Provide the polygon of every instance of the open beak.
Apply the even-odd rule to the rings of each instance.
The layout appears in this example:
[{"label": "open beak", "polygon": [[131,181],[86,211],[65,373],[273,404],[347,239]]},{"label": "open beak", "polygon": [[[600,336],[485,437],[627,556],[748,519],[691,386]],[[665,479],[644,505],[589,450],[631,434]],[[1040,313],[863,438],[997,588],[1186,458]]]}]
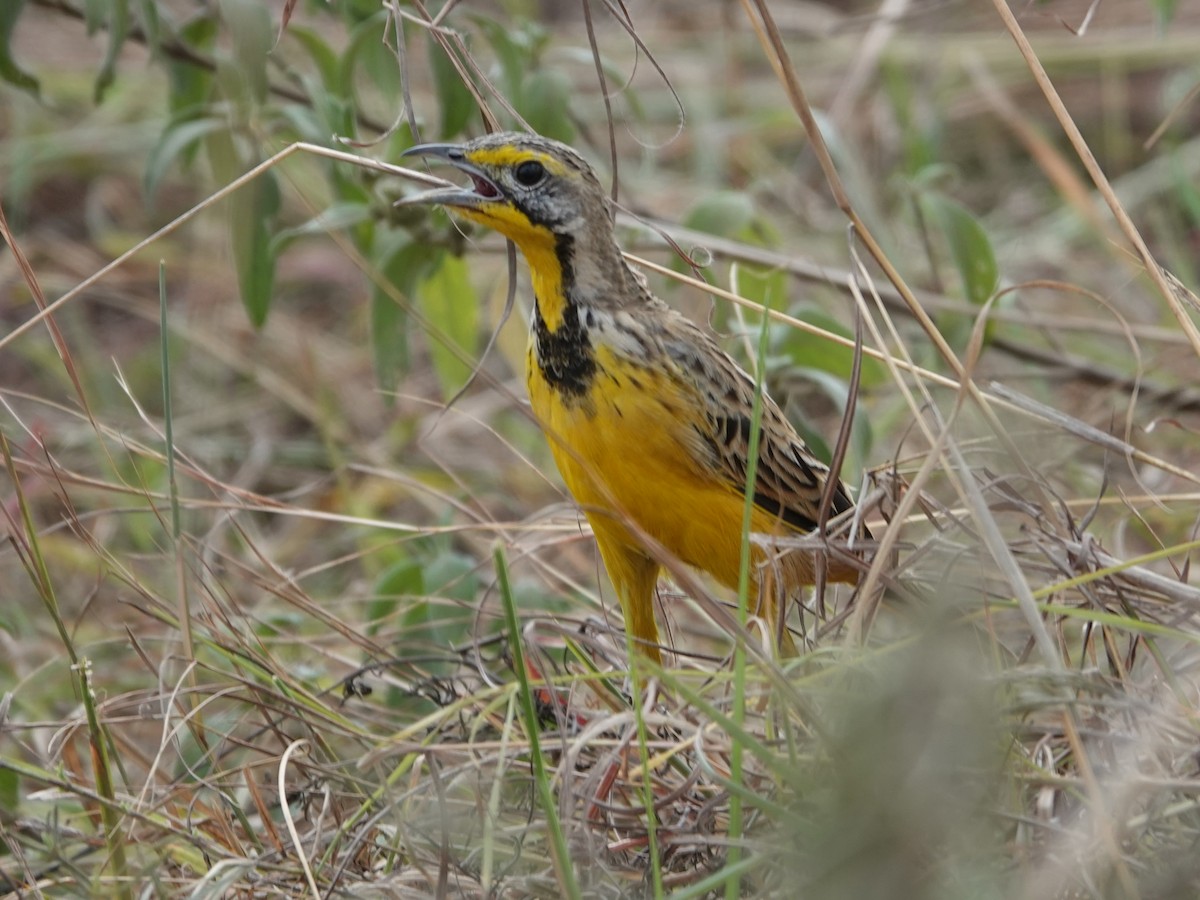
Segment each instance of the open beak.
[{"label": "open beak", "polygon": [[467,161],[464,146],[455,144],[421,144],[404,151],[402,157],[414,156],[441,159],[470,177],[471,186],[450,186],[426,191],[398,201],[396,205],[433,204],[454,207],[475,208],[487,202],[493,202],[503,198],[503,193],[484,171]]}]

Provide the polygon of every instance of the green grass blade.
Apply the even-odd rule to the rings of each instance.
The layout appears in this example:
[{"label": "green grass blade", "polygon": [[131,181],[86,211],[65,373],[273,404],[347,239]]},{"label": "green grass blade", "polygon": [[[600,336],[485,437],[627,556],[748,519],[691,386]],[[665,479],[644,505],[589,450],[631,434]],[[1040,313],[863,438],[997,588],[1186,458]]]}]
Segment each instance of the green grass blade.
[{"label": "green grass blade", "polygon": [[514,666],[518,679],[522,713],[528,737],[535,784],[544,815],[561,887],[568,898],[579,898],[581,894],[558,813],[547,767],[541,750],[539,736],[539,722],[521,641],[520,626],[514,598],[509,581],[506,561],[502,548],[498,547],[494,550],[494,559],[510,642]]}]

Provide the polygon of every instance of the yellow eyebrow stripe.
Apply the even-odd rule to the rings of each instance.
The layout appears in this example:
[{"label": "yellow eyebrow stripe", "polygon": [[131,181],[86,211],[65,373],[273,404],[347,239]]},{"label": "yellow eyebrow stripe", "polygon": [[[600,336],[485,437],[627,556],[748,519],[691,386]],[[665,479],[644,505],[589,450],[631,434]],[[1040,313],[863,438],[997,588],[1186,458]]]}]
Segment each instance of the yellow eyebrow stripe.
[{"label": "yellow eyebrow stripe", "polygon": [[495,167],[499,168],[512,167],[522,162],[533,160],[539,162],[552,174],[558,175],[563,174],[566,170],[561,161],[548,154],[514,146],[501,146],[478,149],[467,154],[467,159],[470,163],[483,167]]}]

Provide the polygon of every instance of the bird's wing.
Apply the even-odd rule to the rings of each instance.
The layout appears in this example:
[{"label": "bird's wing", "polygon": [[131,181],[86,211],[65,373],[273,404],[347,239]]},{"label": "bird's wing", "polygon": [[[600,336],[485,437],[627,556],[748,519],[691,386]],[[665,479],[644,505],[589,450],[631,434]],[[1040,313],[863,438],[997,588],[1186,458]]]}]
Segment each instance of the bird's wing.
[{"label": "bird's wing", "polygon": [[[688,440],[699,462],[713,468],[718,476],[740,493],[746,489],[755,383],[747,373],[704,332],[689,322],[682,326],[688,333],[666,338],[666,350],[679,368],[679,376],[695,388],[703,411],[692,423]],[[816,529],[822,493],[830,476],[828,467],[813,456],[775,402],[764,393],[761,405],[761,428],[753,501],[761,510],[779,518],[797,532]],[[838,484],[833,495],[830,517],[854,507],[843,484]]]}]

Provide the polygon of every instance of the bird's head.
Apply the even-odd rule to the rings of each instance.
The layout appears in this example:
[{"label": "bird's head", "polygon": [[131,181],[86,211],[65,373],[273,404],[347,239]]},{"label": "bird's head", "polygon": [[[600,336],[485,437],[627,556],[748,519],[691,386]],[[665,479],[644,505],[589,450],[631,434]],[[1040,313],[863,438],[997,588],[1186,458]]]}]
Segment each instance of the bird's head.
[{"label": "bird's head", "polygon": [[540,316],[551,331],[558,329],[565,307],[576,302],[609,308],[644,301],[644,281],[626,265],[615,238],[608,197],[590,165],[569,146],[535,135],[511,132],[494,134],[459,144],[427,144],[410,148],[404,155],[440,159],[469,176],[469,185],[433,189],[401,202],[443,205],[460,215],[499,232],[516,244],[529,263]]},{"label": "bird's head", "polygon": [[459,144],[424,144],[408,149],[403,155],[442,160],[469,176],[469,185],[436,189],[412,197],[403,202],[437,204],[506,235],[527,253],[554,245],[559,237],[568,237],[578,244],[601,240],[612,241],[608,199],[594,171],[580,155],[562,143],[530,134],[510,132],[489,135]]}]

